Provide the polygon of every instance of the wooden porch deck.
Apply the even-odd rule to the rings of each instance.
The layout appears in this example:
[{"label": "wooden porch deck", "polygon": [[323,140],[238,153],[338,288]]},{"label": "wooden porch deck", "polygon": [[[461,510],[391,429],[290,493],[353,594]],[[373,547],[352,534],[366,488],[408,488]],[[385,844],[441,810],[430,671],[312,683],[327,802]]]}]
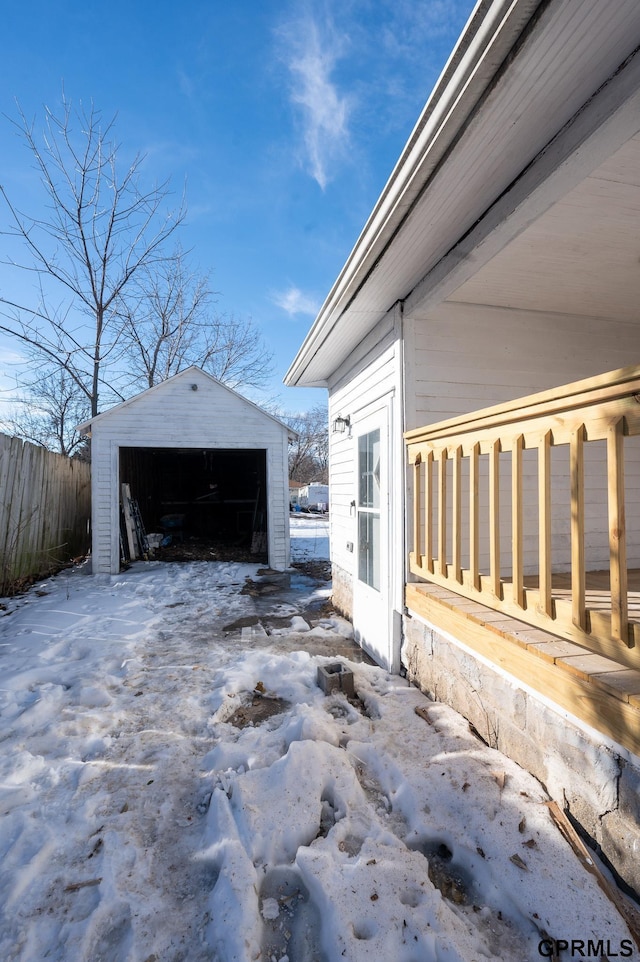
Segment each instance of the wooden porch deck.
[{"label": "wooden porch deck", "polygon": [[[587,609],[605,614],[611,612],[611,601],[610,578],[608,570],[585,572],[585,600]],[[630,622],[640,623],[640,569],[627,569],[628,587],[627,595],[629,618]],[[552,595],[559,600],[571,601],[571,573],[552,574]],[[537,588],[539,580],[537,576],[525,576],[523,580],[526,587]]]},{"label": "wooden porch deck", "polygon": [[[635,754],[640,754],[640,671],[594,652],[576,642],[558,636],[467,598],[441,585],[423,581],[406,584],[405,603],[410,613],[415,613],[522,682]],[[588,590],[595,605],[610,606],[610,593],[604,586],[609,573],[594,572]],[[633,604],[634,617],[640,614],[640,570],[630,573],[630,611]],[[568,575],[554,579],[554,592],[570,592]]]}]

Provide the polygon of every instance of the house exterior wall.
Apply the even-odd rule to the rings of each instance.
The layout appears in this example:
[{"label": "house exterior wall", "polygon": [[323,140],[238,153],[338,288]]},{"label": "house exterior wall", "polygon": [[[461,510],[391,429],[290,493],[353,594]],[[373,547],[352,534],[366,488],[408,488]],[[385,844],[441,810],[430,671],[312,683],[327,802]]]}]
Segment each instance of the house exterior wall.
[{"label": "house exterior wall", "polygon": [[[353,433],[354,425],[384,398],[391,410],[391,422],[389,426],[389,453],[391,464],[389,516],[394,533],[392,575],[390,606],[400,611],[402,607],[403,554],[402,523],[402,454],[401,381],[402,347],[399,311],[389,313],[378,329],[361,343],[348,362],[337,371],[329,386],[329,448],[330,532],[333,581],[333,604],[348,617],[353,617],[353,592],[357,561],[357,521],[352,503],[357,499],[357,454]],[[331,424],[340,415],[351,418],[351,429],[343,433],[331,434]]]},{"label": "house exterior wall", "polygon": [[[640,338],[637,325],[533,312],[490,308],[459,303],[445,303],[425,313],[416,311],[405,318],[407,415],[407,430],[629,365],[640,359]],[[585,473],[586,559],[589,570],[607,568],[609,563],[608,519],[606,509],[606,442],[585,444]],[[567,447],[554,449],[552,459],[553,521],[552,546],[554,571],[570,571],[570,497]],[[640,567],[640,438],[631,438],[625,445],[626,483],[626,509],[629,537],[628,566]],[[524,454],[524,484],[526,503],[524,560],[525,574],[535,574],[538,569],[537,494],[537,460],[534,452]],[[501,560],[503,575],[511,573],[511,506],[510,463],[508,454],[503,468],[508,472],[500,486]],[[481,542],[480,566],[488,567],[488,532]],[[481,491],[487,483],[487,458],[481,460]],[[463,546],[468,531],[463,513]]]},{"label": "house exterior wall", "polygon": [[286,429],[249,402],[215,382],[200,370],[189,370],[108,413],[93,425],[92,436],[92,569],[94,573],[117,573],[119,569],[119,447],[266,449],[268,501],[268,543],[269,565],[281,570],[289,566],[290,553],[288,509],[288,437]]}]

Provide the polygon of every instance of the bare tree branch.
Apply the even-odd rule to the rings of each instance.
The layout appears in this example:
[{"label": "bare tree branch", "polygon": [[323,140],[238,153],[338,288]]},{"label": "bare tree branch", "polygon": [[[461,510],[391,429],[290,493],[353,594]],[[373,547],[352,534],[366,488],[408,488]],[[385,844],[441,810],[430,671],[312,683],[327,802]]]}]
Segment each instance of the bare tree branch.
[{"label": "bare tree branch", "polygon": [[4,426],[12,435],[67,456],[77,454],[87,441],[77,433],[76,426],[90,416],[90,400],[78,392],[77,387],[64,370],[56,367],[51,368],[40,372],[23,388],[23,392],[11,412],[4,420]]},{"label": "bare tree branch", "polygon": [[289,442],[289,478],[294,481],[328,483],[328,455],[329,449],[328,426],[328,415],[326,405],[318,404],[306,413],[295,415],[280,415],[281,419],[297,433],[297,438]]},{"label": "bare tree branch", "polygon": [[140,270],[135,283],[135,299],[130,289],[119,307],[125,322],[123,340],[127,362],[137,384],[150,387],[193,364],[201,367],[234,388],[261,388],[272,374],[272,358],[252,321],[217,314],[213,308],[214,293],[210,290],[208,277],[198,275],[188,269],[182,251],[178,249],[171,257],[149,269]]},{"label": "bare tree branch", "polygon": [[[75,110],[63,94],[60,117],[46,107],[43,146],[36,138],[33,125],[18,107],[19,121],[12,121],[34,160],[47,201],[47,215],[37,218],[19,211],[1,185],[0,192],[9,213],[10,228],[2,233],[21,240],[30,259],[25,262],[3,261],[22,270],[38,274],[42,281],[39,303],[29,310],[7,297],[0,297],[0,311],[7,320],[0,328],[59,367],[89,400],[92,416],[98,413],[101,385],[114,379],[105,377],[103,368],[118,361],[123,319],[118,307],[136,275],[160,263],[165,256],[162,249],[185,217],[184,200],[174,213],[161,214],[169,193],[167,182],[144,191],[139,184],[143,156],[137,155],[120,176],[117,164],[119,147],[113,139],[114,118],[103,127],[99,113],[92,106]],[[68,304],[59,314],[51,310],[52,290],[57,286],[63,292]]]}]

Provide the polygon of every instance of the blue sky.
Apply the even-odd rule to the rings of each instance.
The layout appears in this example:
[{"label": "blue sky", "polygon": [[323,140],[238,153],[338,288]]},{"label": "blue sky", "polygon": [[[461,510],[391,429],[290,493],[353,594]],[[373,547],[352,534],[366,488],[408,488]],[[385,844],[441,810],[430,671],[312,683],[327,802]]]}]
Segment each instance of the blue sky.
[{"label": "blue sky", "polygon": [[[72,102],[92,102],[107,120],[117,113],[116,134],[124,152],[146,154],[144,172],[151,180],[169,177],[178,196],[186,182],[188,213],[180,238],[198,269],[211,274],[218,310],[253,319],[274,354],[276,371],[270,391],[288,411],[304,410],[326,396],[321,390],[285,389],[281,380],[363,227],[473,6],[470,0],[330,0],[310,3],[267,0],[201,0],[93,3],[10,0],[4,7],[0,51],[0,138],[0,181],[14,200],[31,214],[27,153],[4,116],[16,119],[16,99],[27,116],[41,118],[44,103],[55,110],[63,91]],[[0,289],[5,297],[17,283],[5,268],[0,268]],[[0,340],[0,357],[10,358],[10,344]],[[6,212],[0,208],[0,230],[6,226]]]}]

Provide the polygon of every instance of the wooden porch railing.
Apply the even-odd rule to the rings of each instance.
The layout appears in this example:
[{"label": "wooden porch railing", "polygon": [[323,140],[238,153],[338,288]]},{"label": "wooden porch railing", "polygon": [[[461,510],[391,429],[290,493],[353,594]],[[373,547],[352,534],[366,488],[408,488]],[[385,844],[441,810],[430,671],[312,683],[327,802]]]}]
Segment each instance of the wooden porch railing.
[{"label": "wooden porch railing", "polygon": [[[630,667],[640,668],[640,612],[629,604],[625,495],[633,488],[633,508],[640,517],[640,446],[634,445],[635,468],[625,476],[624,456],[630,438],[640,435],[640,367],[628,368],[408,432],[405,436],[411,468],[413,548],[410,555],[410,572],[419,579],[434,582],[484,605],[569,639]],[[602,478],[601,489],[592,483],[585,498],[585,479],[594,464]],[[602,516],[601,533],[594,536],[589,528],[592,517]],[[567,536],[558,533],[559,517],[567,514]]]}]

